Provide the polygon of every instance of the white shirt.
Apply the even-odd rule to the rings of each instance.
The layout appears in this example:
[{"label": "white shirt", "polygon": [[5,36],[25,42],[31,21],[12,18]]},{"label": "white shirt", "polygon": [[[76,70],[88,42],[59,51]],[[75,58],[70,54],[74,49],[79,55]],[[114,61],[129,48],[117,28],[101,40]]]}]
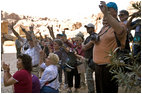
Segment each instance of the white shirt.
[{"label": "white shirt", "polygon": [[25,48],[23,47],[28,47],[29,45],[28,41],[27,40],[27,39],[22,38],[21,37],[22,41],[20,41],[22,48],[21,49],[21,53],[25,53],[27,51],[23,49]]},{"label": "white shirt", "polygon": [[49,86],[57,90],[59,88],[59,84],[58,77],[57,74],[58,76],[58,69],[56,65],[52,65],[46,66],[45,63],[43,63],[39,66],[44,69],[45,67],[45,69],[40,80],[40,88],[42,88],[45,84],[47,81],[50,81],[53,80],[56,76],[57,78],[52,82],[45,86]]},{"label": "white shirt", "polygon": [[32,60],[32,66],[39,64],[40,56],[40,51],[41,47],[38,45],[32,48],[28,47],[30,48],[26,50],[25,54],[27,54],[31,56]]}]

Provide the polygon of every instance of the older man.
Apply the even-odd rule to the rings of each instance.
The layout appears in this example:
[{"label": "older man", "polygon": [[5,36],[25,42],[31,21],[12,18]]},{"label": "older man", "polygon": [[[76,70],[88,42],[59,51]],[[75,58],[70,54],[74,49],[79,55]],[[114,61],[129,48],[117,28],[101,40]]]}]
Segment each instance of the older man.
[{"label": "older man", "polygon": [[112,81],[113,73],[112,75],[109,71],[110,68],[105,66],[110,63],[110,58],[106,58],[108,55],[107,51],[108,52],[117,48],[117,44],[115,36],[115,34],[121,43],[121,47],[123,48],[125,47],[126,37],[127,31],[126,33],[126,28],[124,23],[118,21],[117,16],[118,9],[116,3],[112,2],[107,3],[107,4],[103,1],[101,1],[99,6],[101,10],[104,15],[103,24],[103,26],[100,32],[99,33],[100,38],[99,40],[94,42],[95,44],[93,50],[93,60],[95,63],[95,69],[96,85],[96,89],[97,93],[114,93],[118,92],[118,84],[114,78]]},{"label": "older man", "polygon": [[36,38],[33,32],[31,34],[31,38],[28,38],[28,42],[30,47],[26,50],[25,54],[27,54],[32,57],[32,74],[37,75],[35,76],[39,77],[39,65],[40,55],[39,51],[40,53],[41,48],[37,40],[36,39]]}]

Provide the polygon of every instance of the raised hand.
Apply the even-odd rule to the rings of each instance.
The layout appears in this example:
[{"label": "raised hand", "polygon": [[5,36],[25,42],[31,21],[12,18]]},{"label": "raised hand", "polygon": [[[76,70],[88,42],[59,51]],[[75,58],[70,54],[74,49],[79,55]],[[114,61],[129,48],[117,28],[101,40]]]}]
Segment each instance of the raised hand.
[{"label": "raised hand", "polygon": [[6,62],[2,62],[2,69],[3,67],[4,71],[8,71],[9,73],[10,69],[9,67],[10,65],[4,63]]},{"label": "raised hand", "polygon": [[53,24],[52,27],[48,26],[47,27],[49,30],[49,32],[52,38],[55,39],[54,33],[53,30]]},{"label": "raised hand", "polygon": [[50,31],[50,26],[49,25],[47,27]]},{"label": "raised hand", "polygon": [[105,1],[100,1],[100,3],[99,7],[104,15],[108,13],[108,7],[106,5]]}]

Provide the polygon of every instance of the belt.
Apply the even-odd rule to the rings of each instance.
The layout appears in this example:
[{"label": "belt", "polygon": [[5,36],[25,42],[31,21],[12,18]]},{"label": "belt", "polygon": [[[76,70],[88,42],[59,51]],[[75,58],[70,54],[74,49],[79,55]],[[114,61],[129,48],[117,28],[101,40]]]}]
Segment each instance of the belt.
[{"label": "belt", "polygon": [[32,66],[33,67],[37,67],[38,65],[39,64]]}]

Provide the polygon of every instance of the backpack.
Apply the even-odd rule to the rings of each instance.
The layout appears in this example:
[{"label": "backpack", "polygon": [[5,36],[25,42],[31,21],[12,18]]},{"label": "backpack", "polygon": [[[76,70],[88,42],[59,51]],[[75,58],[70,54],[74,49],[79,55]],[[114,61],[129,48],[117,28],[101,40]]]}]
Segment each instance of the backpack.
[{"label": "backpack", "polygon": [[62,63],[64,67],[64,68],[75,69],[75,68],[77,65],[77,58],[73,52],[66,52],[65,49],[62,48],[60,49],[62,53]]},{"label": "backpack", "polygon": [[73,52],[69,52],[67,53],[68,57],[69,58],[67,58],[65,63],[66,67],[70,68],[71,69],[75,69],[75,68],[77,65],[77,58]]}]

